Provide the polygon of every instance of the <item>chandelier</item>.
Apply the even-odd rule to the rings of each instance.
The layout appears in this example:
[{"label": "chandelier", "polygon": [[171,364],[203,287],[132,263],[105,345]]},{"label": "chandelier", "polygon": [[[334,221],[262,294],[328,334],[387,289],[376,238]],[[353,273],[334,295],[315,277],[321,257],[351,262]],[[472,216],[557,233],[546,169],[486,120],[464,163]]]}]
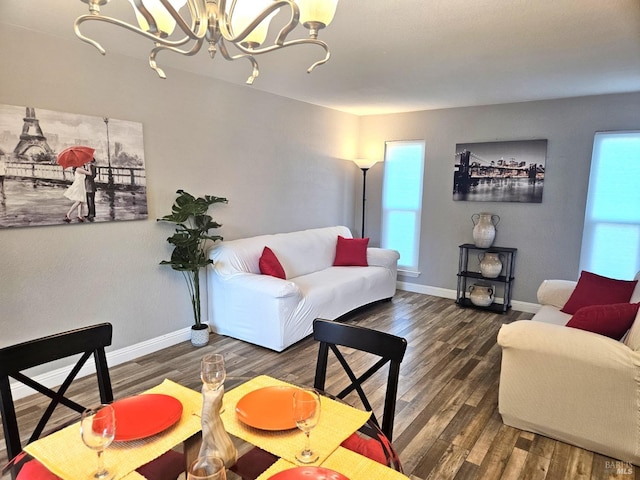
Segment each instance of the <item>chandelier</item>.
[{"label": "chandelier", "polygon": [[[74,23],[74,31],[78,38],[94,46],[103,55],[107,52],[98,42],[83,35],[80,31],[80,25],[88,21],[101,21],[123,27],[151,40],[154,44],[149,56],[149,65],[162,78],[166,78],[164,71],[157,65],[156,56],[161,51],[166,50],[188,56],[197,54],[205,43],[211,59],[219,51],[226,60],[246,58],[251,64],[253,70],[246,83],[251,85],[260,72],[255,56],[296,45],[311,44],[320,46],[325,51],[325,56],[311,65],[307,70],[308,74],[316,67],[327,62],[330,56],[329,46],[317,38],[319,30],[329,25],[333,18],[338,0],[232,0],[228,2],[224,0],[129,0],[135,11],[138,26],[100,14],[100,8],[110,0],[80,0],[89,5],[89,14],[78,17]],[[271,44],[264,45],[272,18],[280,11],[288,11],[290,15],[288,22],[283,26]],[[286,39],[299,23],[309,30],[309,38]],[[228,48],[231,44],[238,51],[231,54]]]}]

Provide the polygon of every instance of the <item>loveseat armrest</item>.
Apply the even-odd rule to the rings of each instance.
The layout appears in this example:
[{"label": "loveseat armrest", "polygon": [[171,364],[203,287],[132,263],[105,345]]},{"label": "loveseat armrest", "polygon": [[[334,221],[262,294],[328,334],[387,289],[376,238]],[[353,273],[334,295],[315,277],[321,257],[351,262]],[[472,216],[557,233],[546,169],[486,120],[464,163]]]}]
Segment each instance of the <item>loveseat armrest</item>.
[{"label": "loveseat armrest", "polygon": [[237,289],[245,292],[248,296],[255,295],[268,298],[282,298],[301,295],[300,290],[296,283],[268,275],[240,272],[231,275],[219,276],[218,279],[225,284],[228,288]]},{"label": "loveseat armrest", "polygon": [[542,305],[551,305],[561,309],[566,303],[575,289],[577,282],[575,281],[551,279],[553,280],[544,280],[537,291],[537,296],[538,302]]},{"label": "loveseat armrest", "polygon": [[397,268],[397,262],[400,257],[400,255],[398,251],[391,249],[386,249],[375,247],[369,247],[367,250],[367,262],[369,266],[379,266],[391,269]]},{"label": "loveseat armrest", "polygon": [[502,326],[498,334],[498,344],[503,348],[499,390],[499,410],[505,424],[544,435],[619,459],[636,463],[638,459],[639,423],[637,409],[639,394],[638,384],[640,356],[622,343],[607,337],[577,329],[539,322],[524,320]]}]

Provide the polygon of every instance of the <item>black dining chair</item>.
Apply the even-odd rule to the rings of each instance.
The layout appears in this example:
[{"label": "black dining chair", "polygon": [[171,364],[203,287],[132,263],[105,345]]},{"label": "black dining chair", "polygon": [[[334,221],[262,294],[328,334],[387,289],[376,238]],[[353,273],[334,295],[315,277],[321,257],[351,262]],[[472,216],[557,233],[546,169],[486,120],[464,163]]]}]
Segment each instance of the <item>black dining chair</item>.
[{"label": "black dining chair", "polygon": [[[344,399],[351,392],[356,391],[366,410],[372,412],[372,418],[375,423],[382,431],[388,440],[392,440],[400,366],[405,354],[407,346],[406,339],[380,331],[353,325],[320,319],[315,319],[313,325],[313,338],[320,342],[314,382],[314,388],[324,391],[326,381],[328,362],[328,352],[332,351],[343,368],[351,383],[335,396],[340,399]],[[363,383],[369,379],[388,363],[389,365],[382,420],[380,424],[362,387]],[[338,347],[340,346],[366,352],[380,358],[361,375],[357,376],[347,362],[345,357]]]},{"label": "black dining chair", "polygon": [[[86,409],[70,397],[67,393],[73,381],[90,358],[94,358],[98,388],[101,403],[111,403],[113,399],[113,392],[104,348],[112,343],[112,324],[103,323],[56,334],[6,347],[0,349],[0,412],[8,458],[13,459],[21,453],[22,445],[10,382],[10,377],[51,399],[48,405],[26,443],[30,443],[40,437],[58,405],[63,405],[80,414]],[[80,355],[75,365],[57,390],[50,389],[22,373],[27,369],[71,357]],[[149,479],[158,480],[172,480],[178,477],[185,468],[184,454],[172,450],[157,459],[141,467],[137,471]]]}]

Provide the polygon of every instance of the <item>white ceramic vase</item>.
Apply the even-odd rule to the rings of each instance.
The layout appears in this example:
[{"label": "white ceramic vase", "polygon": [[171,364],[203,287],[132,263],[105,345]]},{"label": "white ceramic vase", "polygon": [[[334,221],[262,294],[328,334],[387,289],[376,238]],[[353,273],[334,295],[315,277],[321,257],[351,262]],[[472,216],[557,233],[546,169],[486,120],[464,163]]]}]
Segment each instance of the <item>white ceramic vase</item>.
[{"label": "white ceramic vase", "polygon": [[497,278],[502,271],[503,264],[502,259],[502,255],[498,253],[490,252],[486,252],[479,255],[478,257],[480,261],[479,265],[482,276],[488,278]]},{"label": "white ceramic vase", "polygon": [[489,286],[483,285],[474,284],[469,287],[469,297],[472,303],[477,306],[486,307],[492,304],[494,300],[494,293],[493,288]]},{"label": "white ceramic vase", "polygon": [[472,215],[471,219],[474,224],[473,233],[474,245],[479,248],[489,248],[493,243],[496,233],[496,227],[500,220],[500,216],[484,212],[482,213],[477,213]]},{"label": "white ceramic vase", "polygon": [[199,329],[195,329],[195,324],[191,329],[191,342],[193,346],[198,347],[202,347],[207,345],[209,341],[209,330],[208,325],[203,323],[201,325],[206,328]]}]

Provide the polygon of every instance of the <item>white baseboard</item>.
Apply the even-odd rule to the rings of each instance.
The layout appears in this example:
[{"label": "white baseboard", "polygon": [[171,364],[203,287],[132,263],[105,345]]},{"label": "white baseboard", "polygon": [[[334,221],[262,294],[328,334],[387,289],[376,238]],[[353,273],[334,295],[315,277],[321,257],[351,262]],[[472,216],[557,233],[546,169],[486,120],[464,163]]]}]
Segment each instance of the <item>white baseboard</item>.
[{"label": "white baseboard", "polygon": [[[108,352],[106,353],[109,366],[112,367],[185,341],[189,340],[191,331],[190,326],[186,328],[157,337],[120,349]],[[33,377],[34,380],[50,388],[61,385],[73,366],[66,366]],[[13,399],[23,398],[36,392],[34,390],[18,382],[11,382]],[[80,371],[78,378],[95,373],[95,363],[90,358]]]},{"label": "white baseboard", "polygon": [[[456,299],[457,292],[454,290],[428,286],[406,282],[398,281],[397,286],[398,289],[411,292],[431,295],[454,300]],[[539,309],[541,305],[537,304],[511,300],[512,309],[522,312],[531,313],[536,313]]]}]

